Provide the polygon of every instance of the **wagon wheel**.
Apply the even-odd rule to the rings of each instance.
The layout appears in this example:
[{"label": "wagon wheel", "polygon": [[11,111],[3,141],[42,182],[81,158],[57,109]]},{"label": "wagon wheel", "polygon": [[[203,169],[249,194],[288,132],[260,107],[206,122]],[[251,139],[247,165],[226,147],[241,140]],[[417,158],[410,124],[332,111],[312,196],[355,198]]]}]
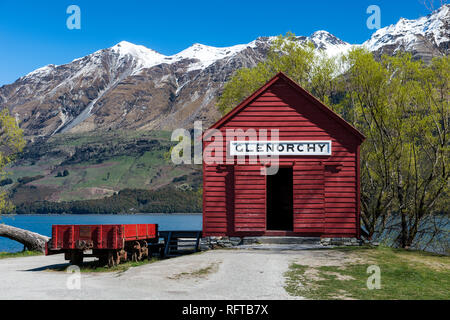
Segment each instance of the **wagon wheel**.
[{"label": "wagon wheel", "polygon": [[121,256],[118,250],[115,250],[114,254],[115,264],[118,265],[121,263]]},{"label": "wagon wheel", "polygon": [[117,265],[117,257],[116,252],[117,251],[112,250],[108,251],[108,267],[113,267]]},{"label": "wagon wheel", "polygon": [[135,241],[133,245],[132,252],[132,256],[131,260],[134,262],[137,262],[141,260],[141,243],[140,245],[139,241]]},{"label": "wagon wheel", "polygon": [[146,241],[141,241],[140,255],[140,259],[139,260],[141,261],[145,259],[148,259],[149,255],[149,249],[148,245]]},{"label": "wagon wheel", "polygon": [[119,259],[119,263],[122,262],[126,262],[128,259],[128,255],[126,250],[122,249],[121,249],[118,254],[119,258],[117,259]]},{"label": "wagon wheel", "polygon": [[78,266],[82,264],[83,262],[83,252],[75,250],[70,252],[70,264],[74,265],[78,265]]}]

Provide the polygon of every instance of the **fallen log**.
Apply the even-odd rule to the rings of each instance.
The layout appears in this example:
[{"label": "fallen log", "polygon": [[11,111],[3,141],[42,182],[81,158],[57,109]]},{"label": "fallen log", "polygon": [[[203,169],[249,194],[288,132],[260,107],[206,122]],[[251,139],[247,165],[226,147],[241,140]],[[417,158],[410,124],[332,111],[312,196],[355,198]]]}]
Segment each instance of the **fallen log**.
[{"label": "fallen log", "polygon": [[33,251],[38,251],[45,252],[45,244],[50,238],[46,236],[33,232],[27,230],[14,227],[3,224],[0,224],[0,237],[5,237],[15,241],[22,243],[28,250]]}]

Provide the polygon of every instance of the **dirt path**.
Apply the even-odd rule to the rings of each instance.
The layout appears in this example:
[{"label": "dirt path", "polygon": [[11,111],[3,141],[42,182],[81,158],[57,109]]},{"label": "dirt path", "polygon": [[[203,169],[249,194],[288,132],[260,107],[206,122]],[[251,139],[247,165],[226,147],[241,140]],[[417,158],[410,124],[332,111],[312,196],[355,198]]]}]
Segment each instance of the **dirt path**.
[{"label": "dirt path", "polygon": [[0,259],[0,299],[295,299],[284,291],[284,273],[292,262],[308,262],[312,264],[316,261],[342,261],[339,252],[318,250],[288,251],[241,250],[216,250],[203,253],[173,258],[134,268],[118,273],[81,273],[80,290],[71,290],[66,287],[69,276],[66,272],[46,270],[47,268],[65,263],[63,255]]}]

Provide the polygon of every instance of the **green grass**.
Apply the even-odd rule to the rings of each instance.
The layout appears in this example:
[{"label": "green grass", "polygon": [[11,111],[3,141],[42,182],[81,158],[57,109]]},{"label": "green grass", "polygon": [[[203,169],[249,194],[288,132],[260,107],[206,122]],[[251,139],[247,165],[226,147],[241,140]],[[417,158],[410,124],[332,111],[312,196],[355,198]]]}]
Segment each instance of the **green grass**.
[{"label": "green grass", "polygon": [[38,251],[23,251],[21,252],[17,252],[13,253],[7,252],[0,252],[0,259],[11,258],[21,257],[36,256],[44,254]]},{"label": "green grass", "polygon": [[[113,267],[109,267],[104,265],[99,265],[98,260],[83,263],[80,267],[80,272],[85,273],[92,273],[115,272],[124,272],[131,268],[145,265],[156,262],[161,260],[158,258],[154,257],[150,260],[146,259],[142,261],[134,262],[131,261],[125,262]],[[66,271],[68,266],[69,265],[63,265],[65,266],[60,266],[53,268],[47,269],[53,271]]]},{"label": "green grass", "polygon": [[[332,249],[343,251],[359,259],[354,263],[347,263],[340,266],[312,266],[297,264],[292,264],[289,271],[285,273],[286,279],[286,289],[289,294],[296,296],[301,296],[311,299],[352,299],[375,300],[414,300],[419,299],[423,300],[432,299],[446,300],[450,299],[450,257],[421,252],[380,247],[378,248],[358,248]],[[376,265],[380,267],[381,273],[381,289],[368,290],[366,283],[369,276],[366,269],[371,265]]]}]

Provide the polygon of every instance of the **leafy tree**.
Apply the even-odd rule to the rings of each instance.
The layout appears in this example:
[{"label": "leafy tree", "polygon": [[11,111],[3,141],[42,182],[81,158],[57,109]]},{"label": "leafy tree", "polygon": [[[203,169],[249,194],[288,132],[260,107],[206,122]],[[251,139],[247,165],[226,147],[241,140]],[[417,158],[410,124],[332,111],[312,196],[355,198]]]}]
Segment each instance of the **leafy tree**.
[{"label": "leafy tree", "polygon": [[448,57],[436,58],[431,65],[426,65],[421,61],[414,61],[410,54],[400,54],[394,57],[383,56],[380,61],[376,61],[370,53],[362,49],[351,51],[346,60],[350,64],[348,90],[356,116],[353,122],[369,137],[362,147],[362,176],[362,222],[371,237],[375,232],[382,233],[388,227],[387,231],[393,233],[400,247],[409,247],[413,245],[419,233],[429,233],[432,226],[430,222],[437,212],[447,210],[443,200],[448,192],[449,169],[447,169],[449,156],[448,133],[449,112],[448,95],[449,62]]},{"label": "leafy tree", "polygon": [[13,183],[13,180],[11,178],[7,178],[0,181],[0,186],[3,186],[8,185]]},{"label": "leafy tree", "polygon": [[225,114],[265,83],[278,72],[282,71],[303,87],[325,103],[328,103],[332,93],[338,84],[336,78],[336,74],[339,69],[339,62],[337,59],[328,57],[323,53],[317,51],[311,42],[301,43],[291,32],[283,36],[279,36],[272,44],[267,57],[266,61],[258,63],[254,68],[244,68],[237,70],[229,82],[225,84],[223,92],[218,102],[218,106],[220,111]]},{"label": "leafy tree", "polygon": [[366,135],[367,139],[361,146],[361,188],[362,224],[368,232],[368,237],[372,238],[376,231],[383,230],[392,210],[392,204],[394,199],[392,177],[392,170],[394,154],[392,150],[395,145],[395,139],[389,143],[386,134],[389,130],[390,125],[389,120],[392,116],[396,116],[389,106],[388,91],[388,75],[387,71],[380,62],[376,61],[371,53],[361,49],[351,51],[345,61],[351,66],[348,73],[349,79],[347,83],[348,101],[354,111],[353,123]]},{"label": "leafy tree", "polygon": [[389,232],[401,247],[408,247],[417,243],[418,236],[425,234],[435,234],[442,231],[433,221],[439,220],[439,213],[448,213],[449,149],[449,56],[434,59],[430,65],[412,59],[411,55],[402,53],[394,57],[383,56],[379,61],[369,52],[361,48],[352,50],[341,60],[329,58],[314,51],[312,44],[300,44],[292,34],[280,37],[274,42],[266,61],[259,63],[255,68],[238,70],[226,85],[217,106],[225,114],[281,70],[362,131],[368,137],[361,149],[361,184],[362,224],[368,232],[368,238]]},{"label": "leafy tree", "polygon": [[450,118],[449,93],[450,61],[448,57],[434,59],[429,67],[418,61],[412,61],[410,54],[394,58],[385,58],[391,71],[391,83],[392,88],[391,103],[394,109],[398,109],[401,117],[396,119],[395,128],[398,128],[398,135],[399,145],[394,175],[395,195],[401,222],[401,231],[398,238],[399,244],[403,247],[412,246],[421,227],[427,229],[428,218],[437,211],[449,209],[442,206],[442,196],[448,193],[449,170],[448,165],[450,152],[448,127]]},{"label": "leafy tree", "polygon": [[[18,126],[15,118],[10,116],[7,109],[0,110],[0,177],[4,177],[6,175],[5,168],[9,163],[13,161],[18,153],[22,151],[25,145],[25,141],[23,138],[23,132]],[[0,192],[0,214],[11,212],[13,208],[12,204],[7,199],[5,192]]]}]

